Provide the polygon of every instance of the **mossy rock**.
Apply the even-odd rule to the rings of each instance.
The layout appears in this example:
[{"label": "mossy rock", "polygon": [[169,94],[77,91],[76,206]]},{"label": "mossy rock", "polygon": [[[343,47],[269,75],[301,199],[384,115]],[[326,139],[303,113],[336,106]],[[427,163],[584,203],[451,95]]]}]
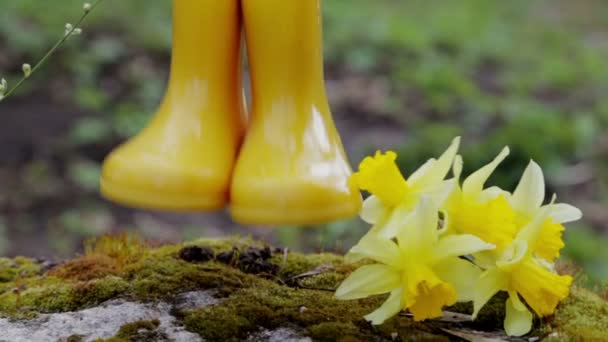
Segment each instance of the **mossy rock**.
[{"label": "mossy rock", "polygon": [[[359,265],[344,263],[342,256],[331,254],[305,255],[267,247],[258,241],[242,238],[204,239],[177,245],[150,247],[138,240],[122,236],[103,238],[88,246],[86,254],[51,268],[41,266],[41,262],[25,258],[0,259],[0,316],[19,322],[28,321],[38,316],[93,308],[109,300],[122,300],[143,303],[173,303],[181,293],[211,289],[218,301],[213,305],[172,309],[171,315],[191,333],[197,334],[208,341],[236,341],[246,339],[263,330],[289,328],[316,341],[463,340],[466,336],[487,335],[499,338],[507,338],[501,333],[504,301],[499,295],[481,313],[477,322],[444,318],[416,323],[406,314],[399,315],[379,326],[373,326],[362,318],[382,303],[384,296],[350,301],[337,301],[332,294],[342,280]],[[602,340],[608,330],[608,302],[593,291],[574,286],[570,297],[560,305],[555,315],[536,322],[534,331],[529,335],[552,341],[571,340]],[[107,341],[167,340],[157,321],[128,322]],[[460,304],[447,309],[451,312],[467,314],[471,312],[471,304]],[[75,341],[82,335],[65,336]]]}]

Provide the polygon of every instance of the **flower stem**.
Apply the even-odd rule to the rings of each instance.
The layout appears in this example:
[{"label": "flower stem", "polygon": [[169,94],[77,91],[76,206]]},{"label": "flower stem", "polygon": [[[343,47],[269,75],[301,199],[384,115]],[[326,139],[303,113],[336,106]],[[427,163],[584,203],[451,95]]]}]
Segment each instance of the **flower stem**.
[{"label": "flower stem", "polygon": [[31,73],[25,74],[23,76],[15,85],[8,89],[4,95],[0,97],[0,102],[5,100],[13,93],[29,78],[44,64],[65,41],[73,35],[76,30],[80,30],[80,26],[92,11],[102,0],[95,0],[91,6],[84,10],[82,15],[75,25],[66,30],[62,38],[54,44],[52,48],[31,68]]}]

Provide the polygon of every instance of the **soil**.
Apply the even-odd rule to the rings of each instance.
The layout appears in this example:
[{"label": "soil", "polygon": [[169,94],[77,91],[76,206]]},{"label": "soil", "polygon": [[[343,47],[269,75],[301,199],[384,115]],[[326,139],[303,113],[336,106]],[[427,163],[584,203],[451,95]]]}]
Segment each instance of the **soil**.
[{"label": "soil", "polygon": [[[15,98],[2,104],[0,111],[2,122],[0,126],[0,234],[4,223],[6,239],[11,244],[3,250],[0,245],[0,254],[49,258],[70,256],[81,248],[83,239],[89,234],[75,234],[57,224],[58,217],[71,209],[86,207],[101,208],[106,215],[101,218],[110,222],[110,232],[121,230],[127,227],[140,227],[144,236],[163,242],[176,242],[183,239],[184,227],[204,227],[200,234],[209,237],[242,234],[274,242],[272,230],[261,227],[245,227],[233,223],[226,212],[193,214],[172,214],[124,208],[105,201],[97,192],[84,190],[70,180],[67,167],[70,161],[83,157],[100,163],[119,141],[99,146],[85,146],[75,150],[65,144],[66,136],[73,124],[79,119],[96,113],[87,113],[66,102],[48,97],[43,94],[35,94],[24,98]],[[398,123],[379,117],[370,117],[352,108],[334,109],[334,118],[350,160],[354,163],[371,149],[388,148],[399,144],[403,141],[404,128]],[[44,171],[47,182],[27,181],[26,172],[42,160],[52,169]],[[340,87],[335,84],[329,90],[332,97],[332,89]]]}]

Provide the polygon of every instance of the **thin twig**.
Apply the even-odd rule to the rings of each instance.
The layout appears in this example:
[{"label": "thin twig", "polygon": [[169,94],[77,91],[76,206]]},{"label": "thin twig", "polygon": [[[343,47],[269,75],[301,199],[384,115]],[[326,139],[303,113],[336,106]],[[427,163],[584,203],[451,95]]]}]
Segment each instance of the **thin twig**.
[{"label": "thin twig", "polygon": [[7,98],[21,86],[27,79],[31,77],[33,73],[37,71],[46,61],[67,39],[73,35],[76,30],[81,30],[81,25],[88,16],[93,10],[102,0],[97,0],[86,10],[84,10],[82,15],[75,25],[71,26],[65,32],[62,38],[57,42],[54,45],[42,58],[42,59],[31,68],[31,72],[24,73],[24,76],[12,87],[8,89],[6,93],[0,95],[0,103]]}]

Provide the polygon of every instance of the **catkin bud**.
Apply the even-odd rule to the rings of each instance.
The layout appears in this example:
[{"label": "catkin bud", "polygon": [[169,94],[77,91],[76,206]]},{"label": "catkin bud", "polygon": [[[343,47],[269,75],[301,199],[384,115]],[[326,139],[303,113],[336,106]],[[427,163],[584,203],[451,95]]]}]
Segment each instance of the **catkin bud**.
[{"label": "catkin bud", "polygon": [[30,76],[32,72],[31,64],[25,63],[22,66],[22,70],[26,78]]},{"label": "catkin bud", "polygon": [[65,26],[65,34],[66,36],[70,34],[73,29],[73,25],[69,23],[66,23]]},{"label": "catkin bud", "polygon": [[0,82],[0,101],[2,101],[5,97],[5,95],[4,95],[8,87],[8,83],[7,82],[3,77]]},{"label": "catkin bud", "polygon": [[90,12],[90,11],[92,7],[90,3],[84,3],[83,7],[83,11],[86,13]]}]

